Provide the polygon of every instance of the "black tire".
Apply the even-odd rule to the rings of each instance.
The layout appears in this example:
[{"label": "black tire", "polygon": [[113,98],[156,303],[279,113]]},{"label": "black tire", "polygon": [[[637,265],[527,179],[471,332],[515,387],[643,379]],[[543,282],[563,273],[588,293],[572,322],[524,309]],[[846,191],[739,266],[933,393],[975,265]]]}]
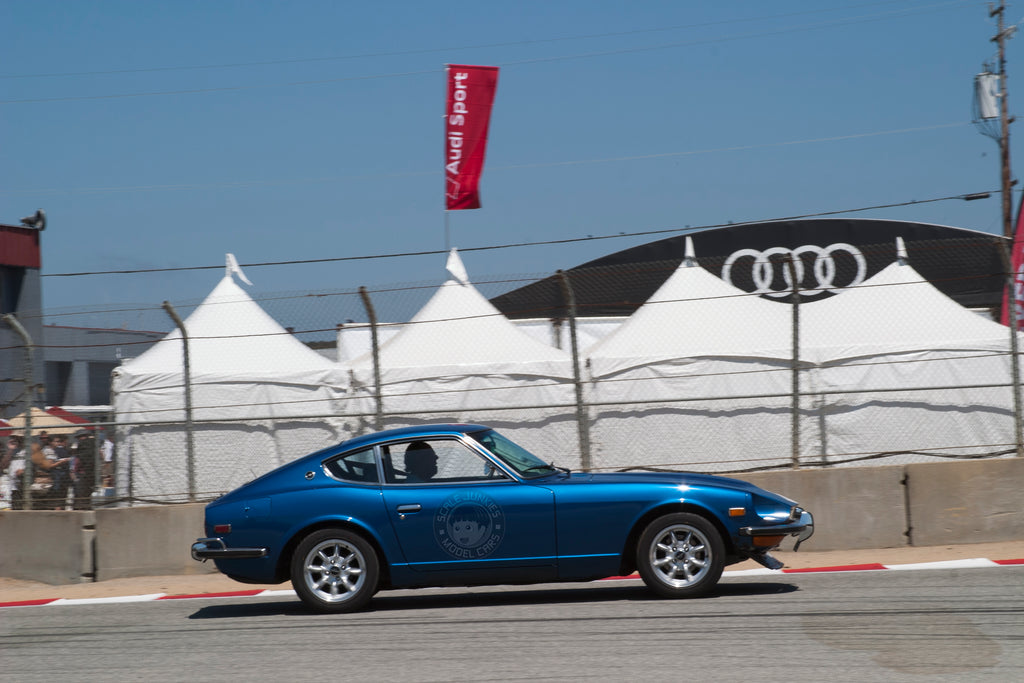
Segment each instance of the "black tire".
[{"label": "black tire", "polygon": [[291,559],[291,579],[293,587],[302,601],[311,608],[320,612],[337,613],[354,611],[365,607],[376,591],[379,577],[379,560],[373,547],[359,534],[341,529],[322,529],[309,535],[298,545]]},{"label": "black tire", "polygon": [[648,587],[662,597],[673,598],[699,597],[705,595],[715,587],[720,578],[725,565],[725,547],[720,534],[714,525],[699,515],[690,513],[673,513],[655,519],[646,528],[640,538],[636,554],[638,571]]}]

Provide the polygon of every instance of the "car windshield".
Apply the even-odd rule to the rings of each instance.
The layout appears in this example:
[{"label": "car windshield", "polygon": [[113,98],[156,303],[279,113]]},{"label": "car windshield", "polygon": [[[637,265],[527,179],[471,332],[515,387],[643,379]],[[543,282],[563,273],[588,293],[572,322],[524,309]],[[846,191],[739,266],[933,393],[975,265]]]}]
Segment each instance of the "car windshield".
[{"label": "car windshield", "polygon": [[471,437],[513,469],[520,475],[526,478],[544,476],[556,471],[555,467],[547,463],[514,442],[493,430],[487,430],[468,434]]}]

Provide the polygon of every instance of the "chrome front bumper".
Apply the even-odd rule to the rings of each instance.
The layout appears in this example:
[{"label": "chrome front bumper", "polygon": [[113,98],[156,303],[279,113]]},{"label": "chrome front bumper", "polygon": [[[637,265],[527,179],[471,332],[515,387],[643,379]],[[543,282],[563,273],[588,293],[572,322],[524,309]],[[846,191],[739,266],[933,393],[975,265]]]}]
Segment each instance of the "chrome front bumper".
[{"label": "chrome front bumper", "polygon": [[221,538],[201,538],[191,545],[191,555],[193,559],[204,562],[208,559],[244,559],[261,558],[267,556],[268,552],[267,548],[259,547],[250,547],[228,548]]},{"label": "chrome front bumper", "polygon": [[798,550],[800,545],[814,534],[814,524],[812,514],[796,506],[787,519],[782,520],[780,524],[770,526],[746,527],[739,528],[739,535],[753,537],[764,536],[777,536],[782,535],[797,536],[797,540],[794,546],[794,551]]}]

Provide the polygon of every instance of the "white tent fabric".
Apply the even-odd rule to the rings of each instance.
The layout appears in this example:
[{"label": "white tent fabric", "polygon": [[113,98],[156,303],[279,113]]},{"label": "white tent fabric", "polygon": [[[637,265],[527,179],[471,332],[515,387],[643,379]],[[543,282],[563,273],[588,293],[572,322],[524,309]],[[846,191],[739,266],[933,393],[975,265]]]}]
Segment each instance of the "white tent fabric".
[{"label": "white tent fabric", "polygon": [[[518,329],[470,283],[456,251],[452,249],[447,266],[453,277],[444,283],[414,317],[379,347],[382,401],[385,413],[400,413],[401,419],[387,418],[387,426],[438,421],[479,422],[499,429],[543,457],[547,452],[561,464],[569,465],[564,452],[579,453],[575,440],[573,372],[568,353],[544,344]],[[363,397],[361,412],[371,419],[374,413],[373,392],[373,357],[371,352],[352,360],[353,386],[359,386]],[[551,428],[558,423],[568,428]]]},{"label": "white tent fabric", "polygon": [[709,357],[741,360],[753,358],[792,358],[791,318],[786,308],[741,290],[713,275],[698,265],[683,262],[658,290],[619,327],[586,351],[590,360],[592,376],[596,378],[611,377],[651,362],[659,362],[670,357],[690,358]]},{"label": "white tent fabric", "polygon": [[[240,273],[229,255],[227,275],[183,323],[188,333],[195,445],[196,490],[203,495],[228,490],[283,463],[349,436],[344,421],[347,375],[341,367],[313,351],[281,327],[232,280],[232,273]],[[185,435],[180,427],[185,418],[183,342],[177,328],[147,352],[114,370],[112,383],[113,405],[119,424],[119,487],[137,497],[164,500],[188,491]],[[178,423],[161,427],[160,422]]]},{"label": "white tent fabric", "polygon": [[[819,451],[827,462],[833,453],[848,459],[855,455],[930,449],[945,455],[969,455],[1009,449],[1013,441],[1013,399],[1011,386],[1010,333],[1007,327],[967,310],[940,292],[910,266],[895,261],[869,280],[834,297],[804,306],[801,359],[814,365],[812,389],[821,397],[811,409],[825,426]],[[886,463],[908,462],[922,459],[907,453]],[[969,413],[970,419],[957,419]]]},{"label": "white tent fabric", "polygon": [[941,292],[909,265],[894,262],[867,281],[844,290],[838,295],[802,307],[801,315],[806,331],[801,333],[802,359],[819,363],[877,354],[913,350],[983,350],[1005,353],[1010,340],[1007,327],[967,310]]},{"label": "white tent fabric", "polygon": [[[790,459],[790,405],[792,343],[790,309],[741,291],[700,267],[691,257],[620,327],[585,352],[591,380],[587,396],[593,420],[592,439],[597,446],[594,461],[604,467],[626,467],[643,463],[717,470],[741,467],[741,461],[776,464]],[[751,444],[757,444],[757,453],[752,453]]]},{"label": "white tent fabric", "polygon": [[[904,257],[865,282],[826,300],[800,305],[799,446],[801,462],[844,462],[879,453],[895,453],[886,463],[921,461],[929,457],[911,451],[927,449],[933,454],[967,456],[1008,451],[1013,443],[1013,406],[1008,328],[962,308],[904,263]],[[604,467],[637,465],[631,451],[640,451],[644,463],[712,470],[785,465],[792,459],[792,307],[746,295],[691,262],[686,262],[625,324],[586,352],[592,380],[587,397],[593,420],[592,436],[599,449],[593,460]]]},{"label": "white tent fabric", "polygon": [[[567,321],[537,318],[509,320],[515,327],[547,346],[565,349],[570,348],[570,331]],[[372,333],[369,324],[350,324],[339,326],[336,338],[336,355],[339,362],[348,362],[368,352],[371,348]],[[606,336],[624,322],[626,317],[614,317],[576,318],[576,331],[579,347],[588,348]],[[389,323],[377,326],[378,341],[381,345],[400,331],[406,323]]]}]

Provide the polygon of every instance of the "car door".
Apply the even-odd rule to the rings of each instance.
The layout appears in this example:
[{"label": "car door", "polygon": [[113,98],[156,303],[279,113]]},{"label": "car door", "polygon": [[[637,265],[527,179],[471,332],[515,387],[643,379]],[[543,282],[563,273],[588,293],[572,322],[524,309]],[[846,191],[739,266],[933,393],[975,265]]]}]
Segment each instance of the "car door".
[{"label": "car door", "polygon": [[435,439],[399,441],[380,448],[385,475],[383,495],[387,511],[409,568],[419,572],[451,572],[465,579],[487,580],[502,570],[536,568],[540,578],[555,575],[555,531],[553,494],[549,490],[518,481],[489,460],[475,447],[455,437]]}]

